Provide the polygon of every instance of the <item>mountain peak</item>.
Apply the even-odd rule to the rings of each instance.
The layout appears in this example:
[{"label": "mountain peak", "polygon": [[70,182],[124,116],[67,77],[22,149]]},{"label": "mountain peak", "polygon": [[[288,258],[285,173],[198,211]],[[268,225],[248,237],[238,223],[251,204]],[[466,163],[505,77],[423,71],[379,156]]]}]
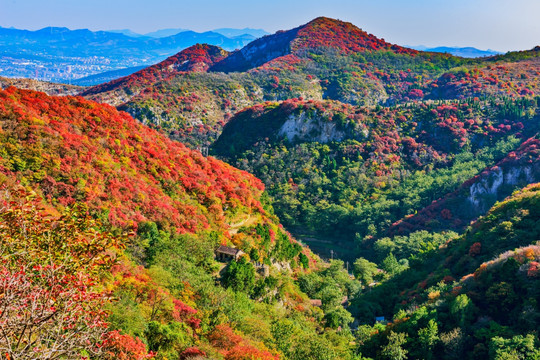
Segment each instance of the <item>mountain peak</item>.
[{"label": "mountain peak", "polygon": [[362,30],[351,23],[325,17],[319,17],[304,25],[287,31],[280,31],[272,35],[265,36],[250,43],[239,51],[234,52],[210,70],[215,71],[243,71],[260,66],[276,58],[287,55],[300,53],[307,49],[322,48],[331,48],[345,54],[364,51],[389,50],[399,53],[416,54],[418,51],[387,43],[384,39],[380,39]]},{"label": "mountain peak", "polygon": [[413,54],[418,52],[415,50],[401,47],[397,45],[391,44],[364,31],[351,23],[335,19],[324,17],[319,17],[300,27],[292,46],[292,51],[297,51],[304,48],[312,48],[323,47],[336,48],[344,53],[349,53],[374,50],[391,50],[395,52]]},{"label": "mountain peak", "polygon": [[162,62],[155,65],[155,67],[162,69],[166,68],[173,69],[177,71],[182,71],[203,72],[207,71],[209,67],[223,59],[228,55],[228,52],[217,46],[205,44],[196,44],[168,58]]}]

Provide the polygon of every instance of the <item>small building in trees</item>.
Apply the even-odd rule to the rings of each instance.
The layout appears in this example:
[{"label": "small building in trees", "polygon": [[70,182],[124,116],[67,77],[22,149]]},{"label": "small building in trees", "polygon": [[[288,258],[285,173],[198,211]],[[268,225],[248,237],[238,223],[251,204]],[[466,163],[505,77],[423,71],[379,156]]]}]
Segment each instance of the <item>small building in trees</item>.
[{"label": "small building in trees", "polygon": [[217,248],[215,252],[217,261],[221,261],[224,262],[228,262],[233,260],[238,261],[241,256],[245,254],[242,250],[222,245]]}]

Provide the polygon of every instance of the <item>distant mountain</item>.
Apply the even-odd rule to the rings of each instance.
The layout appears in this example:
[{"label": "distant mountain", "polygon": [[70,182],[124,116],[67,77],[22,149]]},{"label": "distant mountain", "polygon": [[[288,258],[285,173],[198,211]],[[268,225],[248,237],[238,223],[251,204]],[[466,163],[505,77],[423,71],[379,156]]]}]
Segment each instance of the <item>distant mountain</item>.
[{"label": "distant mountain", "polygon": [[163,38],[135,37],[124,35],[129,32],[123,29],[118,32],[92,31],[87,29],[71,30],[67,28],[50,27],[35,31],[0,28],[0,69],[2,76],[11,77],[22,77],[53,81],[72,81],[76,79],[108,71],[156,63],[188,47],[198,43],[206,43],[219,46],[227,50],[234,50],[242,47],[254,39],[250,34],[232,39],[215,32],[198,33],[193,31],[185,31]]},{"label": "distant mountain", "polygon": [[258,29],[246,28],[242,29],[228,28],[220,28],[218,29],[211,30],[213,31],[221,34],[228,37],[234,37],[244,35],[246,34],[251,35],[255,38],[258,38],[271,34],[262,29]]},{"label": "distant mountain", "polygon": [[141,58],[138,62],[154,61],[167,54],[171,55],[182,49],[198,43],[208,43],[232,50],[239,48],[246,44],[240,38],[232,39],[220,34],[213,32],[198,33],[193,31],[184,31],[170,36],[159,38],[134,38],[123,33],[100,31],[95,32],[85,29],[71,30],[67,28],[50,27],[35,31],[0,28],[0,44],[3,48],[3,55],[8,55],[32,54],[38,57],[60,56],[64,57],[75,56],[107,56],[113,59],[137,56]]},{"label": "distant mountain", "polygon": [[144,36],[155,38],[161,38],[170,36],[175,35],[181,32],[190,31],[189,29],[177,28],[168,28],[166,29],[162,29],[151,32],[144,34]]},{"label": "distant mountain", "polygon": [[107,32],[118,33],[123,34],[127,36],[139,38],[141,37],[145,37],[147,35],[143,35],[132,31],[133,30],[127,29],[121,29],[117,30],[107,30]]},{"label": "distant mountain", "polygon": [[479,57],[492,56],[501,54],[501,52],[489,49],[487,50],[482,50],[472,47],[437,47],[415,46],[408,46],[417,50],[430,52],[447,53],[457,56],[468,58],[475,58]]},{"label": "distant mountain", "polygon": [[[167,28],[165,29],[161,29],[143,34],[136,33],[129,29],[113,30],[108,30],[109,32],[120,33],[128,36],[135,37],[141,37],[162,38],[172,36],[182,32],[193,31],[189,29],[179,28]],[[222,28],[209,31],[220,34],[229,38],[244,37],[249,34],[251,40],[270,34],[262,29],[256,29],[246,28],[242,29],[230,28]]]},{"label": "distant mountain", "polygon": [[190,31],[184,31],[172,36],[161,38],[151,39],[145,42],[150,46],[164,54],[172,55],[170,49],[175,48],[185,49],[196,44],[206,44],[219,46],[226,50],[230,51],[241,48],[251,41],[252,37],[244,38],[229,38],[223,35],[211,31],[200,33],[188,30]]}]

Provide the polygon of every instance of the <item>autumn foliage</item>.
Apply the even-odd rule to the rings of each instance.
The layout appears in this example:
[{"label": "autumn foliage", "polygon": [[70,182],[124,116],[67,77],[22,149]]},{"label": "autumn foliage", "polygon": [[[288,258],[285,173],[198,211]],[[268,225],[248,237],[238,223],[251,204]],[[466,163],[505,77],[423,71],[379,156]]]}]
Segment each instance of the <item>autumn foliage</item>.
[{"label": "autumn foliage", "polygon": [[77,207],[67,210],[61,215],[50,215],[42,205],[39,198],[22,188],[8,189],[4,188],[1,195],[0,222],[0,306],[2,310],[0,320],[0,351],[2,358],[15,359],[48,359],[60,357],[74,358],[85,353],[99,355],[102,351],[102,343],[107,327],[104,305],[109,301],[108,294],[98,289],[99,276],[116,261],[107,250],[121,246],[122,239],[100,230],[100,223],[87,216],[85,207]]},{"label": "autumn foliage", "polygon": [[387,50],[391,50],[397,53],[414,54],[419,52],[415,50],[401,47],[397,45],[393,45],[366,32],[349,23],[323,17],[318,17],[300,28],[291,46],[293,50],[297,51],[301,49],[323,47],[337,48],[344,53],[351,53],[364,51]]},{"label": "autumn foliage", "polygon": [[176,228],[178,232],[194,232],[214,228],[226,229],[230,211],[265,214],[257,198],[263,189],[263,185],[252,176],[214,159],[203,157],[200,153],[189,150],[180,143],[173,142],[138,123],[127,114],[106,105],[99,105],[81,98],[65,97],[49,97],[41,93],[10,88],[0,93],[0,141],[6,144],[0,155],[0,171],[7,176],[13,176],[36,185],[48,200],[60,206],[68,206],[80,201],[87,204],[91,212],[117,226],[136,226],[140,221],[150,220]]}]

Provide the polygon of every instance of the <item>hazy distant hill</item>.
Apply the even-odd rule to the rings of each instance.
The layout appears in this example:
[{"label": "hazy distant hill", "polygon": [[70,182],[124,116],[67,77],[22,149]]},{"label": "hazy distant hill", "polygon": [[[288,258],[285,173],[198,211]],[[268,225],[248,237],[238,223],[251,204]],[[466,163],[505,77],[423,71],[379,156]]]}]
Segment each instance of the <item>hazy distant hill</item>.
[{"label": "hazy distant hill", "polygon": [[[164,29],[161,29],[143,34],[137,33],[129,29],[109,30],[109,32],[120,33],[128,36],[135,37],[144,37],[161,38],[170,36],[175,35],[182,32],[190,31],[192,30],[181,28],[168,28]],[[209,30],[212,32],[218,33],[230,38],[234,38],[239,36],[250,35],[255,39],[270,34],[262,29],[242,28],[244,29],[228,28],[218,28],[220,29]]]},{"label": "hazy distant hill", "polygon": [[258,38],[269,34],[269,33],[262,29],[258,29],[246,28],[242,29],[226,28],[221,28],[217,29],[214,29],[213,31],[221,34],[228,37],[234,37],[242,35],[247,34],[254,36],[256,38]]},{"label": "hazy distant hill", "polygon": [[145,37],[147,35],[143,35],[132,31],[133,30],[127,29],[120,29],[116,30],[107,30],[107,32],[118,33],[123,34],[127,36],[139,38],[141,37]]},{"label": "hazy distant hill", "polygon": [[177,28],[169,28],[165,29],[162,29],[151,32],[144,34],[144,36],[155,38],[160,38],[175,35],[181,32],[190,31],[189,29]]},{"label": "hazy distant hill", "polygon": [[432,47],[432,48],[424,46],[409,46],[414,49],[423,51],[443,53],[448,53],[457,56],[468,58],[474,58],[479,57],[492,56],[501,54],[501,52],[489,49],[487,50],[482,50],[472,47],[443,47],[445,46],[437,47]]}]

